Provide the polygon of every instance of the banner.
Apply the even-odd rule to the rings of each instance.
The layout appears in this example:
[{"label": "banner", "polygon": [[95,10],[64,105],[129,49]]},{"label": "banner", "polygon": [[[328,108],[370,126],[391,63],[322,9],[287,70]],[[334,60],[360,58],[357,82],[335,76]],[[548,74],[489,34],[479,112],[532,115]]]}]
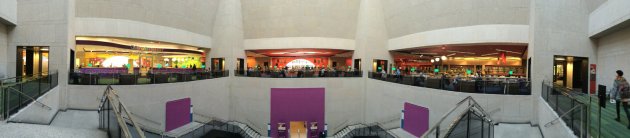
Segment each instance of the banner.
[{"label": "banner", "polygon": [[590,76],[590,94],[595,94],[596,90],[596,64],[590,64],[589,74]]}]

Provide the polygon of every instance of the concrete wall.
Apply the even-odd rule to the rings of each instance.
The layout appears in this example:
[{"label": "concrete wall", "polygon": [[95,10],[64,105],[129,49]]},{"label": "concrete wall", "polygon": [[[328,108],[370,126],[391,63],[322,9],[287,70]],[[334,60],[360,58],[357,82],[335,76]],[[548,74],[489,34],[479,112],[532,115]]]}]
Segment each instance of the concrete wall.
[{"label": "concrete wall", "polygon": [[382,0],[388,32],[390,38],[395,38],[415,33],[447,28],[479,25],[488,24],[511,24],[524,25],[528,24],[529,14],[529,0],[439,0]]},{"label": "concrete wall", "polygon": [[[123,85],[113,86],[114,90],[118,93],[122,100],[128,107],[131,112],[136,115],[137,120],[142,124],[154,129],[164,130],[165,109],[165,105],[167,101],[190,97],[194,108],[194,114],[204,115],[195,117],[196,119],[205,120],[204,116],[207,117],[214,117],[226,120],[230,119],[230,101],[229,97],[230,93],[229,89],[230,83],[230,78],[216,78],[218,79],[202,80],[189,82],[147,85],[131,85],[127,86]],[[94,110],[98,109],[100,98],[105,90],[106,86],[95,86],[69,85],[68,90],[68,98],[71,99],[68,104],[68,108],[73,109]]]},{"label": "concrete wall", "polygon": [[[59,110],[59,95],[60,91],[59,87],[57,87],[52,89],[45,94],[38,98],[36,100],[51,108],[49,109],[38,103],[32,102],[30,104],[23,108],[15,114],[11,116],[8,120],[10,122],[28,123],[41,124],[50,124]],[[13,94],[15,93],[10,93]]]},{"label": "concrete wall", "polygon": [[[528,57],[532,57],[531,73],[532,71],[532,97],[540,97],[541,91],[541,85],[543,80],[547,82],[552,81],[553,73],[553,55],[559,55],[585,57],[589,57],[589,64],[596,63],[597,59],[596,54],[597,49],[594,42],[589,39],[588,31],[589,9],[589,0],[556,0],[552,1],[544,0],[533,0],[531,3],[532,10],[530,16],[530,41],[528,49]],[[538,104],[542,102],[535,99],[532,107],[539,107]],[[532,123],[539,122],[535,118]],[[539,112],[534,108],[532,112]]]},{"label": "concrete wall", "polygon": [[627,6],[630,5],[630,1],[626,0],[608,0],[592,12],[590,13],[589,20],[589,36],[593,36],[598,37],[608,34],[624,27],[630,26],[630,8]]},{"label": "concrete wall", "polygon": [[8,41],[8,31],[6,26],[2,24],[0,24],[0,78],[5,78],[7,74],[8,58],[8,46],[9,42]]},{"label": "concrete wall", "polygon": [[9,33],[9,41],[8,52],[7,76],[11,77],[16,76],[16,53],[18,46],[49,46],[49,71],[59,71],[59,105],[61,109],[65,109],[65,103],[67,99],[65,99],[67,76],[67,72],[69,68],[69,53],[70,49],[74,49],[74,34],[73,27],[74,11],[74,0],[20,0],[17,4],[17,25]]},{"label": "concrete wall", "polygon": [[354,59],[361,59],[361,70],[363,70],[363,76],[366,78],[369,71],[372,71],[372,64],[375,59],[384,60],[388,60],[388,63],[393,63],[393,59],[387,48],[388,32],[385,21],[386,20],[385,16],[383,12],[383,4],[378,0],[363,0],[360,4],[359,11],[356,35],[355,36],[356,45],[355,50],[352,56],[353,62],[354,63]]},{"label": "concrete wall", "polygon": [[252,128],[264,135],[266,134],[267,124],[270,120],[270,96],[271,88],[325,88],[325,106],[326,112],[325,117],[329,133],[338,131],[346,126],[363,122],[363,115],[365,99],[361,90],[363,79],[359,78],[338,78],[334,79],[324,78],[297,78],[293,79],[271,78],[261,78],[235,77],[231,85],[230,100],[230,119],[238,121],[253,126]]},{"label": "concrete wall", "polygon": [[355,50],[355,41],[352,39],[333,38],[317,37],[284,37],[280,38],[270,38],[248,39],[244,40],[244,50],[267,49],[286,49],[307,48],[332,49]]},{"label": "concrete wall", "polygon": [[630,62],[627,60],[630,59],[630,28],[626,28],[617,32],[604,36],[598,40],[597,55],[597,83],[600,84],[606,85],[608,90],[611,89],[616,75],[615,70],[621,70],[625,73],[624,77],[628,78],[630,71]]},{"label": "concrete wall", "polygon": [[183,1],[161,0],[85,0],[76,0],[76,17],[101,18],[123,19],[148,23],[180,29],[208,36],[212,36],[215,13],[218,5],[218,0],[189,0]]},{"label": "concrete wall", "polygon": [[75,36],[99,36],[114,37],[133,38],[168,42],[188,45],[207,48],[211,48],[211,37],[203,34],[196,33],[181,29],[138,21],[123,19],[102,18],[82,17],[78,17],[74,20],[75,24]]},{"label": "concrete wall", "polygon": [[[456,103],[462,100],[468,96],[472,96],[491,116],[492,119],[497,122],[518,123],[530,123],[531,118],[536,114],[531,113],[532,107],[532,96],[524,95],[500,95],[453,92],[435,89],[397,84],[378,80],[368,79],[366,83],[366,103],[365,118],[367,123],[376,122],[382,123],[393,119],[400,118],[400,114],[404,104],[406,102],[425,107],[429,109],[429,126],[433,127],[451,108],[455,107]],[[443,122],[442,125],[450,123],[458,113],[454,113]],[[384,124],[388,127],[400,126],[400,120]],[[459,107],[463,109],[466,107]]]},{"label": "concrete wall", "polygon": [[529,43],[529,25],[518,25],[496,24],[488,24],[484,25],[479,25],[441,29],[415,33],[396,38],[389,39],[388,44],[388,50],[396,50],[420,47],[425,46],[452,45],[450,44],[525,44]]},{"label": "concrete wall", "polygon": [[8,24],[15,25],[17,22],[17,0],[0,0],[0,24]]},{"label": "concrete wall", "polygon": [[337,0],[242,0],[242,16],[244,24],[245,38],[248,39],[286,37],[324,37],[337,38],[354,39],[357,22],[357,13],[360,0],[345,0],[341,1]]}]

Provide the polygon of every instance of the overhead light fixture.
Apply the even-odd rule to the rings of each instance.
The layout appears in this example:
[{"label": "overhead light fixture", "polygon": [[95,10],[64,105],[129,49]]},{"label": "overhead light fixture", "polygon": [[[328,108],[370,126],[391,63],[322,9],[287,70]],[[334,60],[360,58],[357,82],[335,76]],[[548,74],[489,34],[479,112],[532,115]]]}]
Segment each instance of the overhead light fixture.
[{"label": "overhead light fixture", "polygon": [[285,52],[277,52],[275,53],[270,53],[273,54],[285,54]]},{"label": "overhead light fixture", "polygon": [[40,50],[44,51],[48,51],[50,49],[44,48]]},{"label": "overhead light fixture", "polygon": [[447,60],[447,57],[445,56],[441,56],[442,61],[443,60]]},{"label": "overhead light fixture", "polygon": [[430,62],[433,63],[436,61],[433,59],[432,58]]},{"label": "overhead light fixture", "polygon": [[559,57],[555,58],[555,60],[564,61],[566,59],[564,58]]},{"label": "overhead light fixture", "polygon": [[440,58],[435,58],[435,61],[438,62],[440,61]]}]

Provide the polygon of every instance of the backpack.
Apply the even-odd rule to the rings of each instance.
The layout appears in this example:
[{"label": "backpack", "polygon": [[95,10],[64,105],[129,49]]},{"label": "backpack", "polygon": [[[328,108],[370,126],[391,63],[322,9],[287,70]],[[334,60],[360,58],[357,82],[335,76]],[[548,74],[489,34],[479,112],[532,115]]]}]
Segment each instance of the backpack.
[{"label": "backpack", "polygon": [[630,101],[630,84],[628,84],[627,80],[625,78],[621,78],[619,83],[618,89],[621,99],[621,100],[626,102]]}]

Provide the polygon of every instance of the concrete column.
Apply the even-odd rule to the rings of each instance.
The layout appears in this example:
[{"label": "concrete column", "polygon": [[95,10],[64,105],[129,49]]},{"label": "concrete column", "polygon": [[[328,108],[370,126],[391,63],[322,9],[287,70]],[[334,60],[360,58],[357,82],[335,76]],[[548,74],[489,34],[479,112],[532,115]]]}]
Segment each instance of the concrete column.
[{"label": "concrete column", "polygon": [[[594,42],[589,39],[588,31],[589,15],[590,11],[588,8],[589,0],[557,0],[553,1],[543,0],[532,0],[530,3],[530,17],[529,21],[530,27],[530,40],[528,48],[528,57],[532,59],[531,68],[532,92],[532,114],[531,123],[535,125],[543,125],[549,121],[540,119],[538,106],[546,101],[540,99],[543,81],[547,84],[553,80],[553,65],[554,55],[560,55],[584,57],[589,57],[589,64],[596,63],[596,47]],[[571,17],[569,18],[558,18],[560,17]]]},{"label": "concrete column", "polygon": [[237,58],[246,58],[245,53],[243,46],[244,33],[243,28],[243,22],[241,6],[241,0],[220,0],[217,12],[215,16],[216,17],[214,26],[213,31],[213,42],[211,51],[209,57],[212,58],[225,58],[225,64],[224,68],[227,70],[230,70],[230,76],[235,76],[233,71],[237,68],[236,66],[237,62]]},{"label": "concrete column", "polygon": [[8,55],[8,33],[7,28],[4,24],[0,24],[0,78],[4,78],[8,77],[7,74]]},{"label": "concrete column", "polygon": [[358,14],[357,27],[357,31],[355,37],[356,45],[352,61],[354,66],[354,59],[361,59],[361,67],[363,71],[363,76],[367,77],[368,72],[372,71],[372,60],[377,59],[388,60],[388,64],[393,62],[392,58],[388,51],[388,35],[386,27],[382,5],[380,0],[361,0]]}]

